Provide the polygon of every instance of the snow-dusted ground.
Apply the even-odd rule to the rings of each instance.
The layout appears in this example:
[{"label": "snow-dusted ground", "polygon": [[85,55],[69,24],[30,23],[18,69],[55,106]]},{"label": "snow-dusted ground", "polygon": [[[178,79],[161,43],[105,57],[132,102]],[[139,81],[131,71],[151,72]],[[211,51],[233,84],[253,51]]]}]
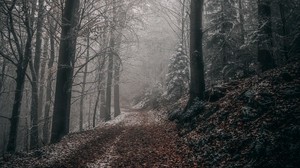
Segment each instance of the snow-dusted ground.
[{"label": "snow-dusted ground", "polygon": [[[171,126],[164,121],[164,117],[153,111],[141,111],[134,109],[122,109],[121,115],[110,121],[105,123],[102,123],[96,128],[79,133],[73,133],[67,136],[59,143],[44,147],[38,150],[16,155],[9,155],[5,158],[0,159],[0,168],[12,167],[16,168],[21,167],[86,167],[94,168],[113,167],[131,167],[131,164],[135,164],[135,167],[139,167],[139,165],[145,163],[139,163],[140,158],[141,159],[148,164],[158,164],[162,159],[164,160],[171,155],[175,157],[170,160],[180,163],[177,155],[166,153],[176,149],[178,140],[174,131],[165,131],[165,129],[169,129]],[[148,155],[152,155],[156,161],[148,161]],[[137,159],[134,163],[129,159]],[[161,158],[158,154],[162,154]]]}]

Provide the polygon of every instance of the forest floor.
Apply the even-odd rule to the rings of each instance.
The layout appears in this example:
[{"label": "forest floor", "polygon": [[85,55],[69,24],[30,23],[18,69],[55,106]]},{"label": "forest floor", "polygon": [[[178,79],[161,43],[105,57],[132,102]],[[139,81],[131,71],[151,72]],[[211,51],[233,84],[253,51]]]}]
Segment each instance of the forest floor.
[{"label": "forest floor", "polygon": [[123,109],[122,114],[115,119],[93,130],[89,130],[81,133],[76,133],[68,135],[59,143],[55,144],[27,153],[18,153],[14,155],[8,155],[0,161],[0,167],[88,167],[99,167],[103,168],[108,167],[193,167],[192,155],[189,149],[178,136],[175,124],[171,123],[153,111],[144,111]]},{"label": "forest floor", "polygon": [[[67,136],[59,143],[50,145],[28,153],[17,153],[13,155],[6,155],[0,159],[0,167],[81,167],[202,167],[219,167],[278,168],[299,168],[300,162],[300,60],[297,59],[286,65],[249,78],[236,80],[216,86],[207,91],[206,101],[198,102],[196,106],[182,114],[182,110],[186,104],[187,98],[183,98],[176,103],[166,104],[161,104],[156,111],[122,109],[122,114],[113,120],[101,125],[97,128],[79,133],[73,133]],[[172,115],[177,124],[166,120],[167,114],[170,120]]]},{"label": "forest floor", "polygon": [[176,107],[176,105],[168,110],[178,124],[180,137],[190,146],[197,161],[197,165],[202,165],[199,167],[219,167],[230,168],[234,167],[261,168],[300,168],[300,58],[297,58],[284,66],[276,68],[248,78],[235,80],[228,83],[220,84],[207,90],[206,101],[200,102],[183,114],[181,109],[185,106],[187,99],[182,99]]}]

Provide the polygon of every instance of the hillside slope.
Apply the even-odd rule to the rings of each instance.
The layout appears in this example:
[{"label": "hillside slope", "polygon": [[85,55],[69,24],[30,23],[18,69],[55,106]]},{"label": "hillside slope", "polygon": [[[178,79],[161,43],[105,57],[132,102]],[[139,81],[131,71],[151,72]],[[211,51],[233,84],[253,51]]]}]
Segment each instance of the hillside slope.
[{"label": "hillside slope", "polygon": [[185,141],[193,150],[199,167],[296,167],[300,165],[300,106],[299,102],[300,94],[300,65],[299,61],[295,61],[283,67],[266,72],[258,76],[225,84],[214,89],[214,93],[222,93],[224,97],[213,102],[202,103],[195,112],[186,117],[187,114],[176,116],[180,133]]}]

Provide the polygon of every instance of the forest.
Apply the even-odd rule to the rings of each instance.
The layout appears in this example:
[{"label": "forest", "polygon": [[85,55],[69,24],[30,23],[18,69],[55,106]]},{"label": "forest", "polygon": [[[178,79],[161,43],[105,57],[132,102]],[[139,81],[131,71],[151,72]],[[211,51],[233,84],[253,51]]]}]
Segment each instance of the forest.
[{"label": "forest", "polygon": [[258,167],[299,167],[300,161],[300,1],[296,0],[0,0],[0,167]]}]

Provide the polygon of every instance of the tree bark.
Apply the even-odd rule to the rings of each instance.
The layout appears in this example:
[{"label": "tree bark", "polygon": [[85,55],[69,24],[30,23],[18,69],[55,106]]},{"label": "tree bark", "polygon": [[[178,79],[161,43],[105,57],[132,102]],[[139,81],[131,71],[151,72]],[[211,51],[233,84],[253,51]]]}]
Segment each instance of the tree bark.
[{"label": "tree bark", "polygon": [[186,44],[184,36],[185,34],[185,11],[186,5],[185,7],[186,1],[187,0],[183,0],[182,2],[181,15],[181,45],[184,46],[185,42]]},{"label": "tree bark", "polygon": [[115,17],[116,11],[116,1],[114,0],[112,2],[112,15],[113,19],[111,23],[110,30],[110,39],[109,46],[110,48],[108,62],[107,83],[106,90],[106,106],[105,117],[105,121],[107,121],[111,120],[111,99],[112,85],[113,69],[115,50],[115,33],[116,15]]},{"label": "tree bark", "polygon": [[0,98],[2,93],[4,83],[5,81],[5,77],[6,69],[7,63],[6,65],[6,60],[4,59],[2,64],[0,78]]},{"label": "tree bark", "polygon": [[[99,89],[100,95],[100,118],[104,119],[105,118],[106,102],[105,87],[105,83],[103,80],[100,85],[100,91]],[[103,77],[102,79],[104,79],[104,74],[102,75]]]},{"label": "tree bark", "polygon": [[287,37],[288,36],[286,24],[287,20],[286,22],[286,17],[284,5],[282,1],[283,0],[281,0],[278,5],[279,5],[281,20],[282,24],[282,28],[283,44],[283,49],[284,57],[287,62],[288,59],[288,52]]},{"label": "tree bark", "polygon": [[36,79],[36,83],[40,82],[39,81],[40,62],[41,58],[42,50],[42,38],[44,22],[44,0],[39,0],[38,15],[37,22],[36,39],[35,57],[34,60],[34,72],[37,77]]},{"label": "tree bark", "polygon": [[120,28],[118,35],[117,33],[115,48],[115,55],[116,59],[114,67],[114,117],[116,117],[121,114],[120,105],[120,89],[119,85],[120,81],[120,68],[122,60],[119,53],[120,53],[122,40],[122,30],[124,29],[126,20],[126,11],[125,11],[121,8],[120,7],[118,14],[118,18],[119,30]]},{"label": "tree bark", "polygon": [[204,72],[203,51],[202,46],[203,30],[202,26],[203,4],[203,0],[193,0],[191,1],[190,28],[190,64],[191,74],[190,93],[189,100],[185,109],[185,111],[194,104],[196,98],[200,99],[198,100],[203,100],[204,96],[205,87]]},{"label": "tree bark", "polygon": [[60,141],[63,137],[69,133],[70,113],[71,99],[74,65],[74,61],[76,49],[76,42],[77,38],[78,24],[79,16],[78,16],[80,1],[78,0],[66,0],[62,18],[62,31],[61,35],[59,57],[58,62],[58,66],[56,86],[55,99],[54,104],[53,119],[51,137],[51,143],[56,143]]},{"label": "tree bark", "polygon": [[[105,116],[104,120],[107,121],[111,120],[111,96],[112,88],[111,90],[112,84],[113,68],[113,54],[111,52],[113,51],[110,51],[108,62],[108,68],[107,77],[106,94],[106,105]],[[113,47],[112,44],[111,47]]]},{"label": "tree bark", "polygon": [[258,56],[257,60],[260,64],[261,70],[264,71],[268,70],[275,67],[272,50],[273,49],[272,36],[272,32],[271,13],[271,9],[270,5],[271,1],[269,0],[258,0],[258,18],[259,26],[258,47]]},{"label": "tree bark", "polygon": [[98,84],[97,91],[97,95],[94,109],[93,116],[93,127],[97,126],[96,125],[96,117],[99,103],[100,101],[100,119],[105,119],[105,109],[106,111],[105,104],[105,79],[104,81],[105,75],[103,71],[105,62],[106,62],[106,54],[105,52],[103,59],[99,58],[98,65],[99,65],[98,70],[99,76],[97,86]]},{"label": "tree bark", "polygon": [[50,127],[50,110],[52,94],[52,89],[53,67],[55,55],[55,40],[54,38],[56,31],[57,26],[54,26],[53,20],[50,21],[50,18],[48,18],[50,25],[50,32],[49,36],[50,40],[50,58],[48,62],[48,74],[47,78],[46,95],[44,114],[44,118],[43,133],[43,140],[45,144],[47,144],[49,143]]},{"label": "tree bark", "polygon": [[[9,25],[11,29],[17,48],[19,56],[16,73],[17,73],[16,83],[16,87],[14,101],[12,112],[10,129],[8,142],[7,149],[8,152],[15,152],[17,143],[17,134],[19,123],[19,118],[21,110],[21,106],[23,95],[25,80],[26,73],[29,62],[32,56],[32,50],[31,52],[32,42],[32,23],[29,17],[28,6],[23,8],[25,17],[24,21],[26,32],[26,43],[24,49],[24,54],[21,49],[19,41],[15,33],[12,10],[14,9],[16,2],[16,1],[11,2],[13,3],[11,7],[8,12],[9,12]],[[22,5],[26,5],[24,2]]]},{"label": "tree bark", "polygon": [[[41,65],[41,72],[39,90],[39,103],[38,110],[40,114],[44,114],[43,112],[44,102],[45,79],[45,74],[47,62],[48,53],[49,41],[49,35],[46,35],[45,40],[44,38],[43,55],[43,59]],[[45,115],[44,116],[44,123],[45,121]]]},{"label": "tree bark", "polygon": [[114,117],[116,117],[120,115],[121,114],[120,105],[120,95],[119,90],[120,74],[120,63],[116,61],[114,71]]},{"label": "tree bark", "polygon": [[[86,95],[85,94],[86,83],[88,67],[88,64],[86,64],[84,69],[83,80],[82,89],[80,99],[80,131],[83,131],[83,117],[84,103],[84,99]],[[87,49],[86,62],[90,61],[89,60],[89,55],[90,39],[90,33],[88,33],[87,38]]]},{"label": "tree bark", "polygon": [[36,44],[34,62],[30,59],[30,67],[32,79],[31,86],[32,86],[31,107],[31,122],[32,124],[30,136],[30,149],[34,149],[39,147],[39,138],[38,121],[40,113],[38,110],[39,110],[39,89],[38,91],[39,85],[39,78],[40,64],[42,49],[41,50],[42,42],[43,25],[44,19],[44,0],[39,0],[38,14],[37,23]]},{"label": "tree bark", "polygon": [[[40,114],[41,114],[39,119],[43,119],[43,124],[45,124],[46,120],[44,110],[44,104],[45,86],[45,77],[47,61],[48,53],[49,41],[49,37],[47,34],[44,40],[43,53],[43,59],[41,65],[41,74],[40,78],[39,93],[39,100],[38,105],[39,103],[38,110]],[[41,137],[42,144],[44,145],[46,144],[43,137],[44,137],[45,136]],[[42,130],[41,130],[43,134],[44,134],[44,131]],[[43,115],[43,118],[40,118],[42,117]]]},{"label": "tree bark", "polygon": [[[55,40],[55,35],[57,31],[58,22],[57,24],[54,19],[53,20],[49,14],[47,18],[49,25],[49,30],[50,50],[50,55],[48,63],[48,74],[47,79],[46,94],[45,99],[46,97],[45,104],[44,113],[44,117],[43,134],[43,140],[45,144],[48,144],[50,140],[50,127],[51,121],[50,114],[50,110],[52,98],[52,86],[53,72],[53,68],[55,56],[55,47],[56,49]],[[56,7],[53,11],[55,12],[56,11]]]},{"label": "tree bark", "polygon": [[238,1],[239,5],[239,17],[240,23],[241,39],[243,45],[245,42],[245,30],[244,26],[245,22],[243,10],[242,0],[240,0]]},{"label": "tree bark", "polygon": [[10,128],[9,139],[7,149],[8,152],[15,152],[17,143],[16,142],[17,138],[17,134],[19,123],[19,119],[21,108],[21,104],[23,96],[23,93],[25,81],[25,73],[24,68],[26,68],[28,63],[24,62],[24,64],[22,64],[26,67],[24,67],[23,68],[21,64],[17,69],[16,88],[14,102],[11,120],[11,124]]},{"label": "tree bark", "polygon": [[[35,75],[32,75],[32,80],[31,84],[32,88],[31,101],[31,111],[30,115],[31,121],[30,138],[30,149],[34,149],[39,147],[39,143],[38,120],[39,116],[38,111],[38,104],[39,100],[38,95],[38,87],[37,78],[39,78]],[[32,63],[30,63],[30,69],[34,71]]]}]

